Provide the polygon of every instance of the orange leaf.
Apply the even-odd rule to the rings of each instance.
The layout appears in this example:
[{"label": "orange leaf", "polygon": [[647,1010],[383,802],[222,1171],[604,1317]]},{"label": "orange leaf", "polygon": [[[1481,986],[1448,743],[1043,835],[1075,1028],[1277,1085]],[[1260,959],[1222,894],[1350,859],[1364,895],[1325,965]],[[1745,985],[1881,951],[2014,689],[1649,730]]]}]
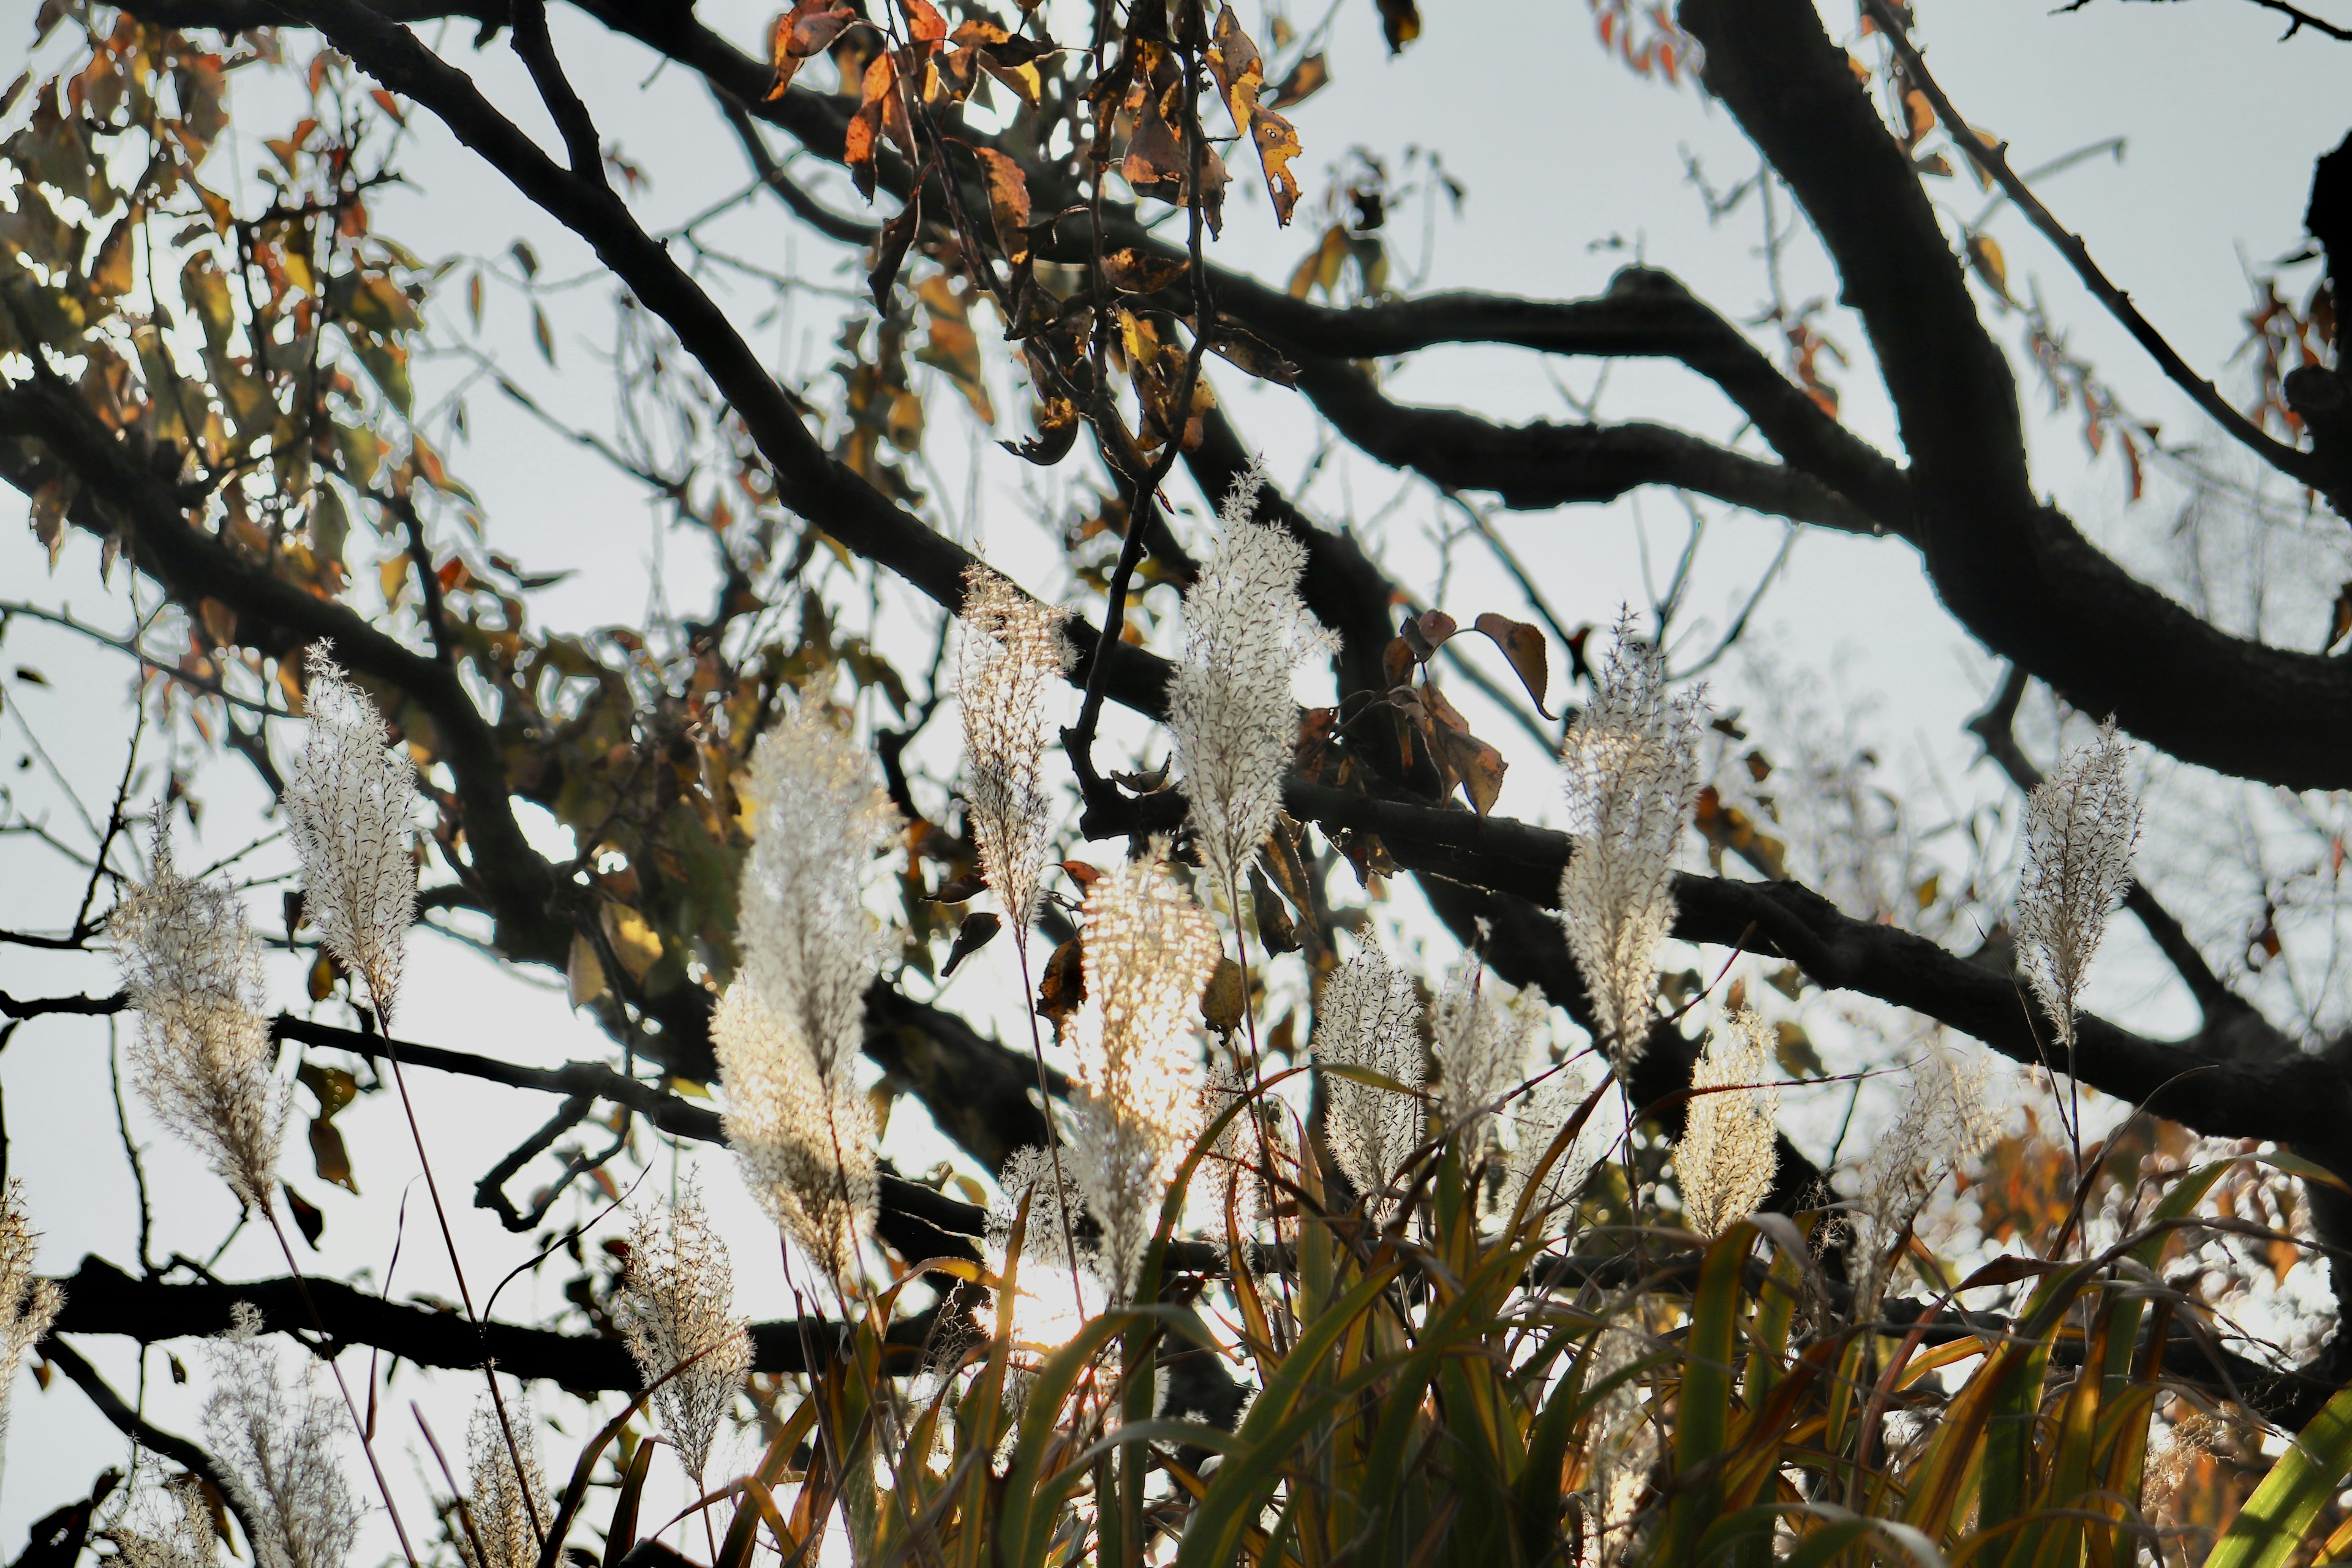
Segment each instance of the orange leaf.
[{"label": "orange leaf", "polygon": [[1017,265],[1027,258],[1030,249],[1025,230],[1032,215],[1031,201],[1024,172],[1013,158],[995,150],[977,147],[972,150],[986,174],[992,210],[998,237],[1009,262]]},{"label": "orange leaf", "polygon": [[1476,616],[1473,628],[1489,637],[1503,653],[1538,707],[1538,712],[1549,718],[1556,717],[1544,707],[1549,680],[1547,644],[1541,631],[1536,626],[1490,612]]}]

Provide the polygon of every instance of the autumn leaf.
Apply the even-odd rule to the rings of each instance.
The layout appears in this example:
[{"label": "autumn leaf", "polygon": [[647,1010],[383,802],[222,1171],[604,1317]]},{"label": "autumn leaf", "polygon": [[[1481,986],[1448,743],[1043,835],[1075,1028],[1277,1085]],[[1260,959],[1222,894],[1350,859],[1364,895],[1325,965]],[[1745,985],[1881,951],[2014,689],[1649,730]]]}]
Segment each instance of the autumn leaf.
[{"label": "autumn leaf", "polygon": [[887,51],[877,56],[867,68],[862,82],[860,105],[848,124],[845,136],[845,162],[860,194],[871,203],[877,181],[875,163],[887,104],[894,102],[895,66]]},{"label": "autumn leaf", "polygon": [[1288,226],[1299,196],[1298,184],[1287,166],[1302,151],[1298,135],[1290,122],[1268,109],[1255,109],[1250,121],[1251,135],[1258,149],[1270,195],[1280,226]]},{"label": "autumn leaf", "polygon": [[2005,302],[2014,304],[2006,281],[2005,261],[2000,248],[1991,236],[1971,231],[1966,237],[1966,249],[1970,268]]},{"label": "autumn leaf", "polygon": [[1502,652],[1545,718],[1557,718],[1545,705],[1549,681],[1547,644],[1541,631],[1534,626],[1490,612],[1479,615],[1473,623],[1474,629],[1488,637]]},{"label": "autumn leaf", "polygon": [[1306,100],[1329,83],[1330,75],[1325,55],[1318,51],[1300,59],[1276,88],[1270,108],[1279,110],[1290,108]]},{"label": "autumn leaf", "polygon": [[1130,246],[1108,252],[1103,258],[1104,274],[1116,289],[1130,293],[1154,293],[1170,286],[1190,268],[1187,259],[1159,257]]},{"label": "autumn leaf", "polygon": [[1086,999],[1081,941],[1075,937],[1058,945],[1045,965],[1035,1003],[1035,1012],[1054,1022],[1057,1031],[1071,1014],[1075,1013]]},{"label": "autumn leaf", "polygon": [[966,915],[960,925],[948,958],[940,972],[941,979],[950,976],[965,959],[983,947],[999,933],[1003,926],[1002,917],[994,911],[976,911]]},{"label": "autumn leaf", "polygon": [[1029,258],[1027,229],[1033,213],[1024,174],[1013,158],[993,149],[977,148],[972,150],[986,175],[992,216],[999,241],[1009,263],[1017,266]]},{"label": "autumn leaf", "polygon": [[340,1131],[326,1117],[318,1117],[310,1122],[309,1140],[313,1153],[315,1173],[321,1180],[341,1186],[355,1194],[359,1192],[352,1169],[348,1150]]},{"label": "autumn leaf", "polygon": [[919,193],[915,194],[898,216],[885,225],[876,242],[874,264],[869,274],[869,287],[877,309],[887,316],[890,310],[890,294],[918,226],[919,216]]},{"label": "autumn leaf", "polygon": [[281,1190],[298,1229],[312,1250],[316,1251],[324,1227],[324,1215],[318,1208],[304,1198],[288,1183],[281,1182]]},{"label": "autumn leaf", "polygon": [[1286,386],[1295,386],[1299,367],[1283,357],[1279,353],[1247,331],[1227,323],[1221,323],[1209,345],[1211,351],[1256,378]]},{"label": "autumn leaf", "polygon": [[1405,45],[1417,39],[1421,33],[1422,24],[1415,0],[1378,0],[1384,37],[1392,55],[1401,52]]},{"label": "autumn leaf", "polygon": [[842,31],[857,19],[856,11],[835,0],[799,0],[791,11],[779,16],[772,31],[771,52],[775,76],[766,100],[772,101],[783,95],[803,61],[828,49]]}]

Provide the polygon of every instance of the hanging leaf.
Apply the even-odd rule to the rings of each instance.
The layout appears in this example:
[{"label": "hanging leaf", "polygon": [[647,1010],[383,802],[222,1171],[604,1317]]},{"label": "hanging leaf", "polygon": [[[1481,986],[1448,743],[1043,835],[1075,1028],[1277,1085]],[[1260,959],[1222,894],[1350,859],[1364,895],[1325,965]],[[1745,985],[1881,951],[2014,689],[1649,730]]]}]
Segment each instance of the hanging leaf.
[{"label": "hanging leaf", "polygon": [[1002,916],[992,911],[978,911],[966,915],[959,928],[948,958],[940,972],[941,979],[950,976],[965,958],[982,948],[999,933],[1003,925]]},{"label": "hanging leaf", "polygon": [[782,96],[803,61],[828,49],[841,32],[858,18],[855,10],[836,0],[799,0],[790,11],[779,16],[772,30],[771,55],[775,76],[765,100],[772,101]]},{"label": "hanging leaf", "polygon": [[1383,35],[1392,55],[1401,52],[1405,45],[1417,39],[1421,34],[1422,25],[1415,0],[1377,0],[1381,18]]},{"label": "hanging leaf", "polygon": [[1290,108],[1310,97],[1328,83],[1330,76],[1325,54],[1318,51],[1300,59],[1276,88],[1270,108],[1279,110]]},{"label": "hanging leaf", "polygon": [[1041,980],[1035,1007],[1037,1013],[1054,1022],[1057,1034],[1070,1015],[1083,1004],[1086,994],[1080,939],[1075,937],[1059,945],[1048,960]]},{"label": "hanging leaf", "polygon": [[1027,229],[1033,213],[1024,174],[1012,157],[992,149],[973,148],[973,152],[985,172],[996,233],[1009,263],[1017,266],[1029,258]]},{"label": "hanging leaf", "polygon": [[2005,260],[2000,247],[1990,236],[1972,231],[1966,237],[1966,248],[1969,266],[1985,284],[2006,302],[2015,304],[2006,280]]},{"label": "hanging leaf", "polygon": [[877,309],[886,316],[890,313],[890,295],[917,227],[919,215],[919,198],[914,198],[882,230],[876,243],[875,262],[869,276],[869,287]]},{"label": "hanging leaf", "polygon": [[1241,1027],[1246,1015],[1246,993],[1242,967],[1233,959],[1220,956],[1202,995],[1201,1004],[1203,1020],[1219,1034],[1231,1034]]},{"label": "hanging leaf", "polygon": [[316,1252],[324,1226],[324,1215],[299,1194],[289,1183],[281,1182],[281,1192],[298,1228],[308,1245]]},{"label": "hanging leaf", "polygon": [[341,1132],[326,1116],[313,1118],[310,1125],[309,1138],[313,1155],[316,1173],[320,1179],[341,1186],[356,1195],[359,1192],[352,1170],[348,1151]]},{"label": "hanging leaf", "polygon": [[1262,943],[1269,953],[1286,953],[1297,951],[1300,943],[1293,919],[1268,880],[1262,867],[1254,865],[1250,873],[1250,886],[1255,921]]},{"label": "hanging leaf", "polygon": [[[1502,652],[1544,718],[1558,718],[1545,706],[1549,679],[1547,643],[1542,632],[1536,626],[1490,612],[1478,616],[1473,623],[1474,629],[1488,637]],[[1578,664],[1582,665],[1580,645],[1573,650]]]}]

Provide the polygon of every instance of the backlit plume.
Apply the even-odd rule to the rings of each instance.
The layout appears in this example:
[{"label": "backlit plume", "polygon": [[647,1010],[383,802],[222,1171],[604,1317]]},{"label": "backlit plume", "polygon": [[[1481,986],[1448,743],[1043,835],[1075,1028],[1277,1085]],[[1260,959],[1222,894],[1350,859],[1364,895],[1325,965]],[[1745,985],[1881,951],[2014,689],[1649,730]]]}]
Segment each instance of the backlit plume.
[{"label": "backlit plume", "polygon": [[1895,1268],[1894,1253],[1942,1180],[1996,1138],[2005,1110],[1994,1095],[1989,1063],[1981,1057],[1965,1058],[1937,1042],[1914,1068],[1911,1096],[1893,1127],[1880,1136],[1862,1169],[1858,1192],[1850,1210],[1857,1228],[1863,1266],[1857,1282],[1855,1310],[1859,1317],[1874,1314],[1880,1295]]},{"label": "backlit plume", "polygon": [[12,1179],[0,1193],[0,1439],[8,1430],[10,1397],[27,1352],[46,1332],[64,1303],[59,1286],[33,1273],[39,1235],[30,1228],[24,1203],[22,1183]]},{"label": "backlit plume", "polygon": [[1457,968],[1438,997],[1432,1016],[1433,1051],[1438,1067],[1441,1112],[1448,1127],[1461,1127],[1460,1142],[1466,1162],[1482,1156],[1494,1134],[1496,1102],[1524,1079],[1528,1049],[1548,1017],[1549,1005],[1539,987],[1515,988],[1486,973],[1481,965],[1468,963]]},{"label": "backlit plume", "polygon": [[996,892],[1016,940],[1024,940],[1041,895],[1043,873],[1050,853],[1053,800],[1043,784],[1043,760],[1050,738],[1049,691],[1070,668],[1075,655],[1062,633],[1064,612],[1030,598],[988,567],[977,563],[966,571],[959,695],[963,719],[970,819],[984,878]]},{"label": "backlit plume", "polygon": [[744,1320],[733,1316],[731,1261],[725,1242],[711,1227],[698,1191],[689,1181],[664,1223],[650,1211],[635,1215],[617,1313],[629,1349],[647,1386],[667,1376],[653,1402],[687,1471],[700,1484],[720,1422],[732,1408],[751,1366],[751,1348]]},{"label": "backlit plume", "polygon": [[1566,1206],[1577,1198],[1603,1151],[1594,1119],[1590,1119],[1538,1182],[1538,1173],[1552,1144],[1590,1097],[1591,1088],[1576,1068],[1565,1067],[1550,1073],[1510,1110],[1507,1117],[1513,1139],[1504,1170],[1504,1180],[1496,1207],[1507,1218],[1526,1195],[1528,1216],[1538,1219],[1538,1231],[1549,1233]]},{"label": "backlit plume", "polygon": [[415,767],[405,750],[392,744],[386,724],[368,699],[350,682],[323,641],[309,647],[305,698],[310,726],[303,752],[287,778],[284,795],[290,836],[303,868],[304,910],[335,958],[366,984],[371,1005],[383,1024],[391,1019],[402,976],[405,937],[415,913],[415,868],[412,851],[412,814],[417,786]]},{"label": "backlit plume", "polygon": [[[488,1402],[476,1412],[469,1433],[470,1518],[480,1555],[461,1531],[458,1545],[467,1568],[536,1568],[545,1531],[555,1518],[538,1450],[538,1424],[528,1399],[508,1401],[505,1426]],[[506,1440],[509,1427],[514,1442]]]},{"label": "backlit plume", "polygon": [[2028,803],[2024,828],[2025,864],[2016,906],[2014,938],[2019,968],[2056,1027],[2061,1046],[2073,1049],[2079,1002],[2087,970],[2102,941],[2107,919],[2129,884],[2141,810],[2126,776],[2127,752],[2110,719],[2091,744],[2070,754],[2060,768],[2034,789]]},{"label": "backlit plume", "polygon": [[205,1434],[250,1523],[258,1568],[342,1568],[356,1540],[361,1510],[344,1479],[339,1437],[344,1425],[341,1407],[315,1387],[315,1363],[306,1356],[299,1377],[283,1377],[277,1355],[260,1337],[261,1315],[250,1303],[239,1302],[232,1310],[232,1327],[212,1345],[210,1359],[215,1388],[205,1413]]},{"label": "backlit plume", "polygon": [[[1259,1224],[1274,1215],[1284,1183],[1297,1181],[1297,1150],[1280,1100],[1271,1094],[1259,1095],[1248,1072],[1221,1060],[1211,1065],[1202,1091],[1202,1115],[1204,1127],[1230,1109],[1240,1108],[1220,1131],[1200,1170],[1200,1191],[1207,1207],[1202,1218],[1213,1237],[1227,1236],[1229,1209],[1240,1237],[1252,1237]],[[1276,1180],[1269,1184],[1263,1167],[1271,1156]]]},{"label": "backlit plume", "polygon": [[1663,653],[1639,637],[1630,610],[1617,623],[1615,642],[1596,678],[1592,700],[1570,732],[1562,761],[1571,852],[1561,879],[1559,917],[1617,1071],[1625,1075],[1645,1048],[1653,1008],[1657,955],[1674,918],[1672,863],[1696,800],[1698,780],[1696,743],[1702,697],[1697,691],[1669,697]]},{"label": "backlit plume", "polygon": [[227,885],[194,881],[176,872],[167,830],[157,827],[150,881],[124,890],[110,927],[128,1001],[140,1016],[140,1032],[131,1052],[134,1084],[161,1121],[194,1147],[244,1204],[268,1210],[285,1115],[286,1091],[272,1071],[276,1050],[267,1023],[258,1013],[259,954],[240,900]]},{"label": "backlit plume", "polygon": [[1297,588],[1306,563],[1306,547],[1280,527],[1253,521],[1265,470],[1257,463],[1235,482],[1221,508],[1219,545],[1183,599],[1183,647],[1169,691],[1169,724],[1190,805],[1188,820],[1210,888],[1230,894],[1269,833],[1281,803],[1281,784],[1296,744],[1297,710],[1291,691],[1292,674],[1303,662],[1337,646],[1300,601]]},{"label": "backlit plume", "polygon": [[[1317,999],[1312,1053],[1318,1065],[1358,1068],[1385,1077],[1408,1090],[1420,1089],[1425,1079],[1423,1011],[1410,974],[1391,964],[1377,944],[1370,942],[1327,978]],[[1328,1072],[1323,1076],[1328,1102],[1328,1136],[1342,1171],[1380,1213],[1393,1205],[1381,1195],[1424,1138],[1423,1101],[1411,1095]]]},{"label": "backlit plume", "polygon": [[[1053,1154],[1043,1146],[1026,1146],[1009,1155],[998,1179],[1003,1197],[990,1207],[986,1226],[992,1265],[1001,1276],[1009,1259],[1013,1224],[1024,1199],[1028,1205],[1018,1268],[1014,1274],[1013,1335],[1016,1347],[1044,1351],[1064,1343],[1106,1305],[1100,1250],[1091,1240],[1076,1238],[1083,1199],[1076,1178],[1066,1166],[1057,1184]],[[1077,1247],[1073,1268],[1072,1240]]]},{"label": "backlit plume", "polygon": [[1694,1068],[1684,1135],[1675,1146],[1675,1162],[1682,1188],[1685,1224],[1700,1235],[1713,1239],[1756,1211],[1769,1192],[1777,1166],[1776,1122],[1780,1090],[1767,1077],[1774,1055],[1772,1026],[1753,1012],[1743,1008],[1732,1015],[1729,1028],[1716,1028]]},{"label": "backlit plume", "polygon": [[1064,1155],[1102,1230],[1106,1277],[1121,1300],[1130,1291],[1170,1184],[1200,1130],[1202,1068],[1193,1028],[1194,1007],[1217,960],[1220,945],[1212,922],[1164,865],[1165,844],[1155,840],[1149,854],[1101,875],[1088,890],[1084,910],[1083,963],[1087,1001],[1072,1020],[1069,1041],[1076,1067],[1072,1108],[1076,1129]]},{"label": "backlit plume", "polygon": [[729,987],[712,1017],[711,1036],[729,1106],[722,1123],[746,1186],[772,1219],[836,1279],[854,1276],[862,1238],[872,1227],[879,1191],[872,1111],[845,1063],[830,1085],[818,1074],[812,1056],[764,1005],[752,981],[740,977]]},{"label": "backlit plume", "polygon": [[131,1512],[138,1526],[120,1525],[110,1532],[116,1545],[119,1568],[216,1568],[218,1541],[204,1484],[194,1473],[183,1472],[160,1487],[143,1490]]}]

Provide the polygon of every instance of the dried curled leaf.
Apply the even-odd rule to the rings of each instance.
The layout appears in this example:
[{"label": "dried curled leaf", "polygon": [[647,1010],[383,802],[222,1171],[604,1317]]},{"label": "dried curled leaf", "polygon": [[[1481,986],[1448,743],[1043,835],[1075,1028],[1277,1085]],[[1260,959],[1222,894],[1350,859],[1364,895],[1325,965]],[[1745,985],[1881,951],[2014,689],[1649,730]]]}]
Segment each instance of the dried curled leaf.
[{"label": "dried curled leaf", "polygon": [[1547,644],[1541,631],[1533,626],[1490,612],[1476,616],[1473,628],[1489,637],[1503,653],[1542,715],[1548,718],[1557,717],[1545,707],[1549,680]]},{"label": "dried curled leaf", "polygon": [[858,19],[856,12],[837,0],[798,0],[792,9],[779,16],[772,28],[771,53],[775,77],[766,99],[772,102],[784,94],[802,62],[824,52],[849,25]]}]

